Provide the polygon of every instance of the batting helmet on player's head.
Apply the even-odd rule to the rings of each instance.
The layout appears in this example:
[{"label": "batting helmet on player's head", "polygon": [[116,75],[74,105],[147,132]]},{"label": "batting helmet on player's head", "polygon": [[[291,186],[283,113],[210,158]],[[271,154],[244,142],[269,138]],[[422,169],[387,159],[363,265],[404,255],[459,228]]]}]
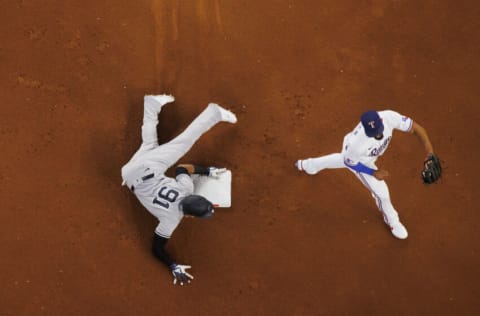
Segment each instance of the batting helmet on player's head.
[{"label": "batting helmet on player's head", "polygon": [[371,110],[362,114],[361,118],[361,122],[364,128],[365,132],[368,137],[374,137],[378,135],[383,133],[384,129],[384,126],[382,120],[379,115],[376,111]]},{"label": "batting helmet on player's head", "polygon": [[214,212],[213,205],[212,203],[202,196],[198,195],[189,195],[183,199],[180,203],[181,209],[185,215],[190,215],[192,216],[206,218],[212,216]]}]

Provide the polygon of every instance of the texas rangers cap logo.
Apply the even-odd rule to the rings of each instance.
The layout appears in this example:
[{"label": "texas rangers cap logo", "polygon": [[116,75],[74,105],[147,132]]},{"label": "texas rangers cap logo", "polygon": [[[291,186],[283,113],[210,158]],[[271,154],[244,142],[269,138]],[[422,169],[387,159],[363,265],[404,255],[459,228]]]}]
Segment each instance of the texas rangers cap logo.
[{"label": "texas rangers cap logo", "polygon": [[361,121],[365,131],[365,134],[369,137],[374,137],[379,134],[383,133],[384,128],[381,117],[379,115],[376,111],[371,110],[362,114]]}]

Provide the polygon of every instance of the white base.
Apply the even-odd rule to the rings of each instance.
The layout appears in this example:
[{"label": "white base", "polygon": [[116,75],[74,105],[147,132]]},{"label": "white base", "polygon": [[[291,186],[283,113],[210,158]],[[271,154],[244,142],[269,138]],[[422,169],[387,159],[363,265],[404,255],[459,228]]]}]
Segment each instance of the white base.
[{"label": "white base", "polygon": [[207,177],[209,176],[192,175],[192,179],[194,183],[194,194],[203,196],[209,200],[216,207],[221,207],[226,208],[231,206],[231,183],[232,175],[230,170],[228,170],[221,174],[220,174],[219,178]]}]

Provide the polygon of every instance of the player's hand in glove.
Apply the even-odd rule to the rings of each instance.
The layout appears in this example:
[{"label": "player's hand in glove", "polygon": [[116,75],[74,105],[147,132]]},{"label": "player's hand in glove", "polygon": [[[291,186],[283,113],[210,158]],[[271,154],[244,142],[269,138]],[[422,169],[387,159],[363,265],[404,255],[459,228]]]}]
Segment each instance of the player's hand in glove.
[{"label": "player's hand in glove", "polygon": [[424,162],[424,167],[421,173],[422,178],[424,183],[426,184],[430,184],[434,183],[441,177],[442,171],[441,163],[439,158],[436,154],[432,153],[430,154],[429,154]]},{"label": "player's hand in glove", "polygon": [[219,178],[221,174],[227,171],[227,169],[225,168],[209,167],[209,176],[215,178]]},{"label": "player's hand in glove", "polygon": [[187,269],[191,268],[191,266],[185,265],[181,265],[174,263],[170,266],[171,270],[174,278],[173,283],[176,286],[177,282],[182,286],[186,283],[190,283],[194,278],[193,276],[186,272],[186,268]]}]

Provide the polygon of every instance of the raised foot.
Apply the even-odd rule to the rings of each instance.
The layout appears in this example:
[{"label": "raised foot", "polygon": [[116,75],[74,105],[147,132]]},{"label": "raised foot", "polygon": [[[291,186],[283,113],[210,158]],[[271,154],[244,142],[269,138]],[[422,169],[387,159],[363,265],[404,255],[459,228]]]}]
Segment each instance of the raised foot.
[{"label": "raised foot", "polygon": [[390,225],[391,231],[394,236],[399,239],[405,239],[408,237],[408,233],[406,229],[402,223],[399,222],[393,225]]},{"label": "raised foot", "polygon": [[299,171],[303,171],[302,164],[302,160],[297,160],[294,164],[295,166]]},{"label": "raised foot", "polygon": [[209,103],[209,106],[214,107],[216,107],[220,113],[221,117],[221,120],[227,122],[234,124],[237,122],[237,118],[235,114],[230,111],[225,109],[219,105],[215,103]]},{"label": "raised foot", "polygon": [[175,99],[172,95],[162,94],[160,95],[146,95],[145,98],[151,98],[160,103],[162,106],[168,103],[170,103],[174,101]]}]

